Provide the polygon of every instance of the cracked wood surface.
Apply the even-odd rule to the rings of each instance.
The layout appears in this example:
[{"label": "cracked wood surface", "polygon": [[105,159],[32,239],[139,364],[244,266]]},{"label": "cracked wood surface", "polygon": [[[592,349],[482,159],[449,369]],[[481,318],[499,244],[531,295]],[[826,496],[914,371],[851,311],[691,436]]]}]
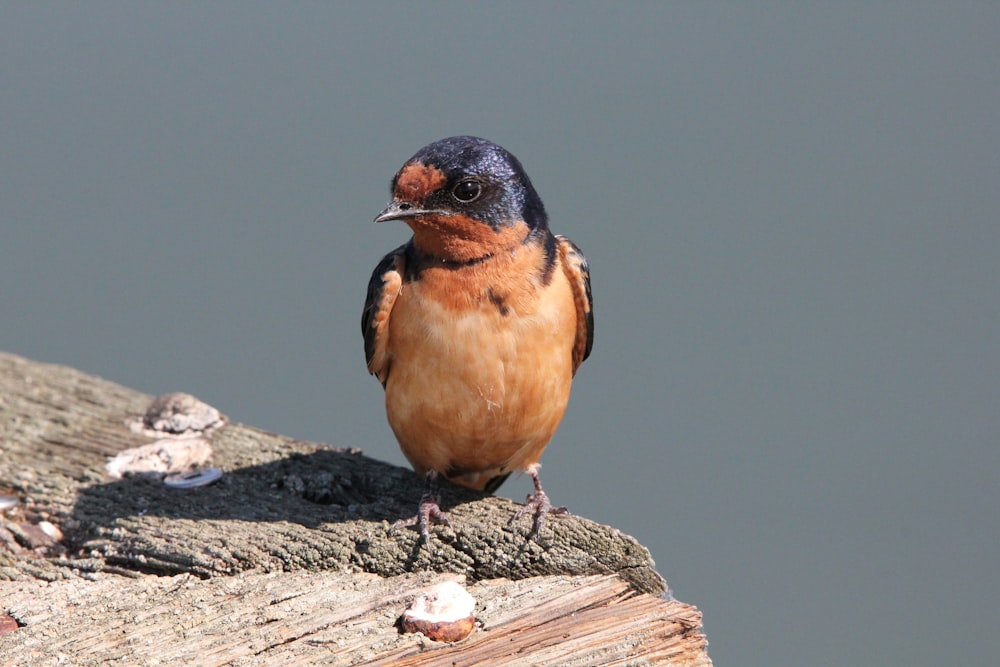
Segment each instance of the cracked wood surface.
[{"label": "cracked wood surface", "polygon": [[[464,576],[481,605],[493,595],[521,600],[521,623],[508,619],[508,631],[524,639],[541,632],[535,648],[524,648],[524,664],[547,664],[554,650],[574,636],[583,607],[566,611],[581,601],[564,593],[582,587],[603,600],[593,609],[611,609],[604,621],[614,626],[590,643],[573,640],[573,664],[617,664],[594,657],[610,646],[645,663],[709,664],[697,609],[659,596],[667,589],[644,546],[616,530],[575,516],[550,520],[537,540],[526,539],[531,520],[507,525],[517,504],[451,487],[443,489],[443,505],[453,525],[434,529],[433,553],[424,548],[415,530],[390,531],[392,521],[413,512],[423,484],[411,471],[369,459],[359,452],[290,439],[238,424],[217,424],[199,436],[211,444],[213,465],[223,469],[223,477],[213,485],[191,489],[167,488],[158,474],[111,479],[104,465],[119,452],[179,434],[154,434],[142,419],[154,398],[81,372],[0,353],[0,494],[15,497],[20,504],[0,514],[0,618],[7,613],[26,626],[0,636],[0,664],[48,664],[80,650],[96,663],[117,655],[133,663],[151,664],[169,647],[180,660],[192,636],[200,636],[195,664],[280,664],[307,657],[332,664],[360,664],[385,659],[401,664],[433,664],[443,650],[429,650],[430,641],[399,635],[393,624],[403,608],[397,604],[418,584],[440,576]],[[294,639],[299,616],[312,614],[332,638],[345,628],[367,627],[370,651],[338,639],[316,641],[316,628],[305,630],[308,641]],[[462,651],[461,665],[487,661],[497,622],[489,621],[468,640],[446,651]],[[301,612],[270,618],[281,591],[307,602]],[[564,621],[548,624],[532,613],[565,598]],[[271,631],[292,639],[271,646]],[[206,604],[214,609],[212,619],[201,615]]]},{"label": "cracked wood surface", "polygon": [[613,665],[636,664],[711,665],[705,655],[700,614],[689,605],[635,593],[615,576],[568,577],[550,576],[517,580],[484,580],[468,587],[477,601],[476,628],[470,637],[456,644],[443,644],[398,632],[397,621],[408,600],[432,580],[429,575],[402,575],[388,579],[366,574],[297,573],[248,573],[207,581],[184,575],[165,577],[144,576],[123,582],[112,575],[98,575],[85,588],[71,581],[18,583],[7,595],[5,605],[27,626],[0,640],[0,658],[25,664],[62,657],[67,664],[93,664],[105,661],[130,664],[218,664],[254,665],[320,663],[334,665]]}]

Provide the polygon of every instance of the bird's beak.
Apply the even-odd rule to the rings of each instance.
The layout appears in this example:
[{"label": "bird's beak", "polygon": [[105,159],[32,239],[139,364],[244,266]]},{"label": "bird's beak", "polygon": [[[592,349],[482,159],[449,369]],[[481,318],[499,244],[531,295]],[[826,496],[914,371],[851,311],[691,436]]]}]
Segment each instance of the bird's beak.
[{"label": "bird's beak", "polygon": [[430,209],[424,209],[417,207],[410,203],[405,201],[393,200],[374,220],[376,223],[393,220],[403,219],[423,215],[444,213],[441,211]]}]

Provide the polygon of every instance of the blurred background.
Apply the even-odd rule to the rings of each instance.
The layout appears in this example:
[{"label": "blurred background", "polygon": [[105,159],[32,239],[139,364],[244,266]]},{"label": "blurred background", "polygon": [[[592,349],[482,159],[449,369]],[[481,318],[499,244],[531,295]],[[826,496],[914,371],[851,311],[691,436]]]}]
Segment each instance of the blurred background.
[{"label": "blurred background", "polygon": [[[715,664],[991,664],[1000,652],[996,606],[1000,590],[1000,416],[1000,5],[993,3],[269,3],[7,2],[0,5],[0,349],[77,368],[150,393],[188,390],[238,421],[300,438],[360,448],[373,457],[405,465],[384,418],[381,386],[366,373],[359,323],[368,277],[377,260],[409,236],[405,225],[370,222],[389,199],[388,180],[424,143],[463,132],[491,138],[520,157],[547,206],[553,229],[580,244],[592,263],[597,331],[594,354],[578,373],[568,415],[544,458],[544,486],[557,504],[630,533],[647,545],[679,598],[702,608]],[[526,478],[509,481],[499,492],[520,502],[531,486]]]}]

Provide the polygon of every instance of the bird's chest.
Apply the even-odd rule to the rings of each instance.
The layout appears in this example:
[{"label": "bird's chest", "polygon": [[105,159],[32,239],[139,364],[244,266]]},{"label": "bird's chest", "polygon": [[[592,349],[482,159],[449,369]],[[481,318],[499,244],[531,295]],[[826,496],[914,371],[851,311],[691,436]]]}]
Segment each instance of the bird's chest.
[{"label": "bird's chest", "polygon": [[529,278],[514,284],[482,279],[446,280],[434,275],[403,285],[389,324],[390,385],[396,378],[410,387],[423,386],[439,396],[442,389],[451,393],[451,401],[466,396],[492,407],[500,406],[528,392],[531,386],[561,381],[571,374],[571,351],[575,326],[568,287],[555,280],[546,285]]}]

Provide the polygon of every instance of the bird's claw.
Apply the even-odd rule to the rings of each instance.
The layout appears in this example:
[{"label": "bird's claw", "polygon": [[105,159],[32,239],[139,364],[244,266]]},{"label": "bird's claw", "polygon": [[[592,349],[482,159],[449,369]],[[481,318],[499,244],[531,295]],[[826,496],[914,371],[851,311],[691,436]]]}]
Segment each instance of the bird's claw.
[{"label": "bird's claw", "polygon": [[534,520],[532,533],[538,535],[545,523],[546,517],[550,514],[559,516],[564,515],[569,515],[568,508],[562,506],[558,507],[554,507],[546,493],[538,487],[535,493],[527,496],[525,505],[516,512],[509,521],[510,524],[519,519],[530,511],[534,513]]},{"label": "bird's claw", "polygon": [[451,525],[446,515],[440,508],[436,496],[425,494],[421,499],[417,514],[409,518],[396,521],[391,527],[394,532],[407,527],[418,525],[420,533],[427,548],[431,549],[429,527],[431,523],[445,525]]}]

